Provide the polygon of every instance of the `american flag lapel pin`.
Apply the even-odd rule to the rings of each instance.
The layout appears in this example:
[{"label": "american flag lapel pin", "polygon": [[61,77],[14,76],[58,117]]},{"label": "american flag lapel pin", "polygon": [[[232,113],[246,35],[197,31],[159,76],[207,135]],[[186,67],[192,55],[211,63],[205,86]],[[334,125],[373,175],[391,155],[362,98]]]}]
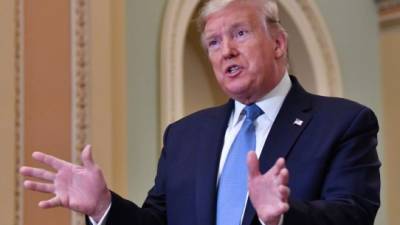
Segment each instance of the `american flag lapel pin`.
[{"label": "american flag lapel pin", "polygon": [[301,120],[297,118],[296,118],[294,122],[293,123],[293,124],[298,126],[302,126],[303,122],[303,120]]}]

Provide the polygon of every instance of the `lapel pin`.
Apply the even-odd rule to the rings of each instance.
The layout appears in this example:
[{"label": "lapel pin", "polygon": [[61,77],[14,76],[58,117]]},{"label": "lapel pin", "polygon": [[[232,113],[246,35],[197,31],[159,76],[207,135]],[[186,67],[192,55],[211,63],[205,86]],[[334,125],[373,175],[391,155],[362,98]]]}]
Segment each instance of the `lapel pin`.
[{"label": "lapel pin", "polygon": [[296,118],[294,122],[293,123],[293,124],[298,126],[302,126],[303,122],[303,120],[301,120],[297,118]]}]

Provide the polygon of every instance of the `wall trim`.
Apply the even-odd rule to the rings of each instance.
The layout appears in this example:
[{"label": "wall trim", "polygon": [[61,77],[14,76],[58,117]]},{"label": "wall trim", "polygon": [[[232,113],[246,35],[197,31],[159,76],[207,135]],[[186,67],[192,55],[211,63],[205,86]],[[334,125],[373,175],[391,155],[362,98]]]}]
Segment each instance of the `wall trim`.
[{"label": "wall trim", "polygon": [[[161,133],[168,124],[184,116],[183,103],[183,65],[184,43],[188,25],[191,21],[192,15],[197,6],[202,1],[198,0],[170,0],[167,4],[162,26],[161,39],[160,79],[161,119]],[[336,52],[333,43],[331,36],[325,23],[314,0],[282,0],[278,3],[288,12],[298,27],[304,40],[307,49],[312,57],[311,61],[314,72],[314,76],[316,83],[317,93],[324,95],[329,95],[342,96],[342,87],[341,74]]]},{"label": "wall trim", "polygon": [[[88,96],[89,74],[89,41],[88,17],[90,4],[88,0],[71,0],[71,9],[70,13],[71,17],[71,82],[72,95],[71,98],[71,124],[71,161],[76,164],[80,164],[81,162],[80,158],[81,152],[88,141],[89,130],[88,128],[89,122],[88,118],[89,100]],[[71,212],[71,225],[84,225],[85,223],[84,216],[75,212]]]},{"label": "wall trim", "polygon": [[[24,93],[24,0],[16,0],[15,3],[15,73],[15,158],[15,164],[18,169],[24,164]],[[24,221],[23,214],[24,216],[24,202],[23,197],[24,193],[23,182],[23,178],[16,169],[15,172],[15,216],[15,225],[23,225]]]},{"label": "wall trim", "polygon": [[386,27],[384,26],[398,25],[400,22],[400,3],[396,3],[392,2],[393,3],[387,2],[389,3],[382,3],[378,4],[379,12],[379,19],[381,26]]},{"label": "wall trim", "polygon": [[168,124],[182,117],[184,113],[184,108],[183,104],[184,100],[183,95],[183,63],[184,45],[187,29],[193,13],[200,0],[169,0],[167,4],[162,26],[161,39],[160,92],[161,105],[160,109],[161,113],[160,117],[161,125],[160,127],[162,132]]},{"label": "wall trim", "polygon": [[80,154],[87,140],[88,134],[88,122],[87,118],[88,102],[88,95],[87,90],[89,81],[88,78],[89,69],[88,65],[89,61],[89,47],[88,38],[89,34],[88,25],[89,0],[71,0],[71,40],[72,58],[71,62],[72,72],[72,124],[72,139],[72,158],[73,162],[78,163],[80,162]]}]

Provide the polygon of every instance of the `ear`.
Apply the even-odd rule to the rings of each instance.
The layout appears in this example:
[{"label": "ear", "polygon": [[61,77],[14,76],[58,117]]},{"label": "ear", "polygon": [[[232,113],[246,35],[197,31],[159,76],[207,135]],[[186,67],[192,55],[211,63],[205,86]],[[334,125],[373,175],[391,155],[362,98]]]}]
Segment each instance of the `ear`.
[{"label": "ear", "polygon": [[282,58],[286,54],[287,50],[287,37],[285,33],[281,31],[278,31],[274,38],[275,44],[275,48],[274,50],[275,54],[275,58],[278,59]]}]

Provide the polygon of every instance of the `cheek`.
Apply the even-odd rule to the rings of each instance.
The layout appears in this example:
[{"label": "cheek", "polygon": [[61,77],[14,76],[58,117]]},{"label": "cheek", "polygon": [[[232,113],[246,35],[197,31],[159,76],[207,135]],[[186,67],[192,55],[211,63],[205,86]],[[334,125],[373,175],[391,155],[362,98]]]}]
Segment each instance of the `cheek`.
[{"label": "cheek", "polygon": [[221,74],[220,70],[221,70],[217,64],[215,64],[211,63],[212,68],[214,73],[214,75],[217,79],[218,81],[221,76]]},{"label": "cheek", "polygon": [[261,54],[260,50],[256,48],[250,48],[246,50],[248,51],[244,51],[242,55],[243,55],[243,59],[245,59],[245,63],[252,69],[253,69],[258,66],[259,62],[267,59],[263,58],[266,56],[262,54]]},{"label": "cheek", "polygon": [[265,72],[264,70],[268,67],[270,66],[270,61],[271,63],[274,59],[272,58],[274,57],[271,53],[273,52],[261,51],[259,50],[261,49],[257,49],[249,53],[247,59],[250,67],[253,72],[257,72],[257,73],[261,72]]},{"label": "cheek", "polygon": [[223,74],[222,70],[223,70],[221,65],[219,65],[221,64],[217,62],[219,61],[213,58],[209,57],[209,61],[213,70],[214,74],[218,80],[222,75]]}]

